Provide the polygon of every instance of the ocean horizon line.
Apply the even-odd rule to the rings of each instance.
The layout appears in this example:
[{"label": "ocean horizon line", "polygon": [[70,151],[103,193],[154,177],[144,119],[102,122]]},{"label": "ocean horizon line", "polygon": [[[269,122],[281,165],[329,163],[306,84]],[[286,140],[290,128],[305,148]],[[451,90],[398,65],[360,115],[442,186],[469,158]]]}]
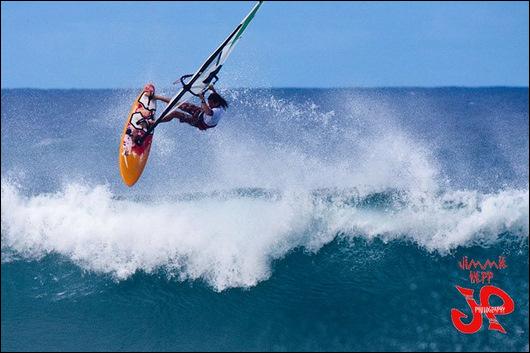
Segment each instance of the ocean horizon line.
[{"label": "ocean horizon line", "polygon": [[[386,89],[498,89],[502,88],[511,89],[528,89],[530,86],[502,85],[470,86],[448,85],[443,85],[441,86],[353,86],[307,87],[288,86],[268,87],[258,86],[260,87],[227,87],[221,89],[232,90],[304,90],[328,90],[357,89],[361,90]],[[140,86],[136,87],[108,87],[86,88],[72,87],[68,88],[64,87],[50,87],[46,88],[40,87],[2,87],[1,90],[28,90],[43,91],[50,90],[63,91],[67,90],[71,91],[75,90],[80,91],[115,90],[136,90],[140,88]],[[175,88],[172,86],[165,86],[158,89],[170,89]]]}]

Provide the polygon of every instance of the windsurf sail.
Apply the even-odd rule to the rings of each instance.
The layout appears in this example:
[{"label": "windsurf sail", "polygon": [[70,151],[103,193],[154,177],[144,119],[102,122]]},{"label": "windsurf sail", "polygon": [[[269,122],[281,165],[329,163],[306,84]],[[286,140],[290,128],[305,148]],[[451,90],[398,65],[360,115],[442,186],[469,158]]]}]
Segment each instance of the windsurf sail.
[{"label": "windsurf sail", "polygon": [[218,79],[217,75],[228,57],[241,37],[248,25],[252,20],[263,2],[264,1],[258,1],[250,12],[242,21],[211,55],[207,59],[199,69],[194,74],[182,76],[180,80],[182,87],[179,91],[170,101],[160,116],[146,133],[151,133],[162,119],[173,110],[177,108],[179,104],[187,101],[198,94],[203,93],[207,90],[209,85],[215,83]]}]

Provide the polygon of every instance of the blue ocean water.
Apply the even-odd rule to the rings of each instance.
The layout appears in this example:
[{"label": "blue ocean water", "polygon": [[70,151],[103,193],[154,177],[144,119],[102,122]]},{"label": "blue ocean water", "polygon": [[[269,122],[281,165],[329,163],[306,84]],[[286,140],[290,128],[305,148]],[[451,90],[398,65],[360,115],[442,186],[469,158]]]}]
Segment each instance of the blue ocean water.
[{"label": "blue ocean water", "polygon": [[[157,128],[149,162],[140,181],[131,189],[122,184],[118,169],[118,143],[127,112],[138,90],[1,90],[1,204],[2,276],[1,347],[3,351],[252,350],[283,351],[438,350],[478,351],[505,350],[528,351],[529,299],[528,88],[491,88],[280,89],[244,89],[222,90],[231,107],[217,128],[203,132],[173,121]],[[478,333],[467,335],[456,330],[451,320],[451,308],[471,312],[455,285],[474,289],[476,300],[482,284],[473,284],[457,263],[464,257],[482,261],[504,257],[508,268],[494,271],[493,284],[508,293],[515,303],[515,312],[497,317],[507,333],[489,330],[487,319]]]}]

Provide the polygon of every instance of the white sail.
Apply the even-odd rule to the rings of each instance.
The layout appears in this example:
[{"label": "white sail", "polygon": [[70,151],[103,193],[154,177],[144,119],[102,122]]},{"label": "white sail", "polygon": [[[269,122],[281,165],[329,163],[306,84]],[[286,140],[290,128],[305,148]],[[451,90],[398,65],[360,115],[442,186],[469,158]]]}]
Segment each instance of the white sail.
[{"label": "white sail", "polygon": [[171,99],[167,106],[156,121],[158,122],[181,103],[189,100],[195,95],[206,92],[208,85],[218,80],[217,75],[246,28],[253,18],[263,1],[259,1],[242,21],[234,30],[208,58],[198,70],[192,75],[183,76],[181,79],[183,86],[179,92]]}]

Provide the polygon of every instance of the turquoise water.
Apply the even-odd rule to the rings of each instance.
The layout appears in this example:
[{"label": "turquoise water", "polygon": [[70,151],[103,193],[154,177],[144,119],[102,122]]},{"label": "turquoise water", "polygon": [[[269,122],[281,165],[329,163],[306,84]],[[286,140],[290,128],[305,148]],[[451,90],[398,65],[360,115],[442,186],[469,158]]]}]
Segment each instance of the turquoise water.
[{"label": "turquoise water", "polygon": [[[528,350],[528,88],[440,89],[409,88],[405,89],[245,90],[223,91],[231,107],[217,128],[204,133],[178,123],[159,125],[145,174],[132,189],[121,184],[117,165],[118,141],[129,104],[138,92],[129,90],[2,90],[2,351],[36,350],[268,350],[279,351],[340,350]],[[496,317],[508,333],[487,330],[487,319],[478,333],[464,336],[451,324],[451,308],[470,311],[455,285],[481,290],[457,264],[464,256],[483,261],[504,256],[509,268],[494,271],[493,284],[507,292],[516,303],[513,314]]]}]

